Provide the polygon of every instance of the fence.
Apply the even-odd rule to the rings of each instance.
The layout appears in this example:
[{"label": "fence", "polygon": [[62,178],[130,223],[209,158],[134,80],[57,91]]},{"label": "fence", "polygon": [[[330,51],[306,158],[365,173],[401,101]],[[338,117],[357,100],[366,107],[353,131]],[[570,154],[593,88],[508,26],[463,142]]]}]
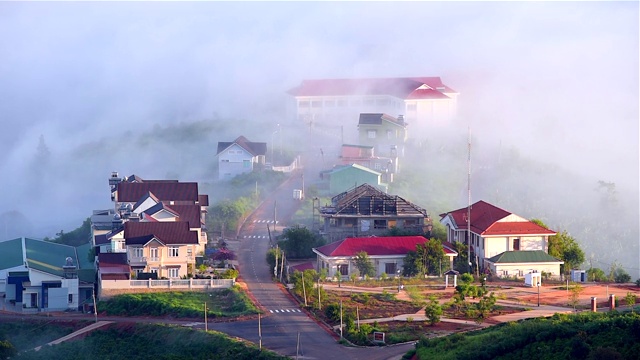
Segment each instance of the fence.
[{"label": "fence", "polygon": [[148,279],[150,280],[101,280],[101,289],[203,289],[230,288],[235,284],[235,279],[198,279],[154,280]]}]

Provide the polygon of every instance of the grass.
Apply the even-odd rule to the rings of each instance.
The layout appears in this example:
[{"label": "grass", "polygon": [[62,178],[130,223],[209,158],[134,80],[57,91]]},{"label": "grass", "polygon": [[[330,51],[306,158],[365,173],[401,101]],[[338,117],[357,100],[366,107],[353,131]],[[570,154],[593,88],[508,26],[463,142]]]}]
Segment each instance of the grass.
[{"label": "grass", "polygon": [[213,331],[206,332],[177,326],[153,324],[130,324],[112,326],[94,331],[81,340],[65,342],[58,345],[43,347],[39,352],[29,351],[21,354],[18,359],[63,359],[68,360],[83,359],[126,359],[147,360],[170,359],[174,360],[183,359],[287,359],[270,351],[264,350],[260,351],[256,345],[236,339],[231,338],[221,333]]},{"label": "grass", "polygon": [[259,313],[258,309],[254,306],[244,292],[237,287],[209,292],[181,292],[145,293],[118,295],[109,300],[100,302],[97,306],[99,311],[111,315],[136,316],[169,316],[177,318],[199,318],[204,316],[204,304],[207,303],[207,314],[209,318],[222,317],[234,317]]},{"label": "grass", "polygon": [[615,359],[635,359],[640,349],[640,315],[626,313],[610,312],[608,313],[586,313],[574,315],[564,314],[557,314],[550,318],[540,318],[517,322],[511,322],[481,330],[434,339],[422,339],[417,346],[418,359],[532,359],[536,358],[547,359]]},{"label": "grass", "polygon": [[31,349],[72,333],[74,331],[87,326],[90,322],[74,322],[55,320],[16,321],[9,320],[0,322],[0,340],[7,340],[19,351]]}]

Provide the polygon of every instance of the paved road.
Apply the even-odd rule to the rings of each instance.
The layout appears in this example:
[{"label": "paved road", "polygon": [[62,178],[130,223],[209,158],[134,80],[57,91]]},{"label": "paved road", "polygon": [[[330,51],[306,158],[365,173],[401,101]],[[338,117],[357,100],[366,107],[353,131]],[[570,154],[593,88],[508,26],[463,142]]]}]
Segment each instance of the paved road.
[{"label": "paved road", "polygon": [[[353,348],[339,345],[334,337],[303,312],[299,311],[299,307],[270,279],[274,269],[269,269],[264,256],[269,246],[267,223],[271,222],[270,227],[273,232],[274,210],[279,234],[298,207],[297,200],[292,199],[293,189],[300,189],[302,185],[302,178],[300,174],[293,174],[291,178],[275,191],[246,222],[238,237],[240,241],[238,253],[239,268],[242,279],[254,297],[265,311],[266,315],[262,320],[262,345],[281,354],[296,357],[298,333],[300,338],[298,354],[300,358],[309,359],[345,358],[352,359],[397,359],[414,346],[409,344],[384,348]],[[258,343],[258,329],[256,320],[223,324],[212,324],[211,328]]]}]

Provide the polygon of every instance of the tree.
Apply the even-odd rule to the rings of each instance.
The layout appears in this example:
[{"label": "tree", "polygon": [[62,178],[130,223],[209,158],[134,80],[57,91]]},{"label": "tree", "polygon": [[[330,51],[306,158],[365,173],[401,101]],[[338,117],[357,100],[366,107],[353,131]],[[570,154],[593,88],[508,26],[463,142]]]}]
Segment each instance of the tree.
[{"label": "tree", "polygon": [[627,293],[624,299],[625,299],[626,305],[630,307],[631,311],[634,312],[634,308],[636,301],[637,297],[634,293],[628,292]]},{"label": "tree", "polygon": [[403,274],[406,276],[414,276],[418,274],[430,274],[439,273],[440,268],[443,261],[446,263],[446,256],[441,242],[434,238],[422,244],[418,244],[415,251],[411,251],[405,256]]},{"label": "tree", "polygon": [[[549,237],[548,244],[548,254],[557,258],[565,262],[561,266],[561,273],[565,275],[569,274],[571,269],[578,268],[585,260],[585,253],[580,247],[575,238],[569,235],[565,229],[555,235]],[[533,219],[532,222],[547,229],[549,228],[540,219]]]},{"label": "tree", "polygon": [[440,322],[443,311],[442,307],[438,301],[435,297],[431,297],[430,301],[425,308],[425,314],[428,323],[432,326],[439,322]]},{"label": "tree", "polygon": [[83,224],[79,227],[70,232],[66,233],[62,230],[56,234],[56,238],[52,239],[46,238],[44,240],[75,247],[81,245],[85,244],[91,241],[91,221],[89,217],[83,221]]},{"label": "tree", "polygon": [[366,276],[372,277],[375,276],[375,269],[368,255],[365,251],[360,251],[362,252],[358,252],[354,258],[355,264],[361,276],[365,277]]},{"label": "tree", "polygon": [[296,225],[295,227],[286,228],[280,238],[279,245],[285,252],[288,258],[310,258],[314,256],[312,249],[324,244],[323,239],[305,227]]},{"label": "tree", "polygon": [[617,283],[626,283],[631,282],[631,277],[623,268],[619,267],[615,270],[614,277],[614,281]]},{"label": "tree", "polygon": [[579,304],[579,298],[584,289],[581,285],[577,284],[574,284],[572,288],[570,290],[569,301],[569,305],[571,305],[574,309],[575,310],[577,305]]},{"label": "tree", "polygon": [[603,270],[598,268],[592,268],[588,270],[587,269],[587,274],[588,280],[590,280],[596,282],[603,282],[607,281],[607,277]]}]

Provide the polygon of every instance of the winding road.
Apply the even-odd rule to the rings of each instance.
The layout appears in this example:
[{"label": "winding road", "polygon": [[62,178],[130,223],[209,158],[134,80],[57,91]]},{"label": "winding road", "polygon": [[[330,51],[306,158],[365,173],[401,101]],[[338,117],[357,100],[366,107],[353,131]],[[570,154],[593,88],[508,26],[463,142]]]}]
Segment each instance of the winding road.
[{"label": "winding road", "polygon": [[[303,359],[362,359],[373,360],[398,359],[409,350],[413,348],[413,344],[405,344],[396,346],[369,348],[349,347],[338,344],[336,338],[312,319],[280,288],[272,280],[273,269],[269,269],[265,259],[266,252],[269,247],[267,224],[273,229],[274,221],[278,221],[276,228],[279,234],[300,205],[297,200],[293,199],[293,189],[302,189],[302,176],[299,172],[294,174],[263,202],[260,206],[246,221],[238,235],[239,242],[237,250],[240,274],[249,291],[265,312],[265,316],[261,319],[262,346],[287,356]],[[231,323],[213,324],[209,328],[259,343],[257,320]]]}]

